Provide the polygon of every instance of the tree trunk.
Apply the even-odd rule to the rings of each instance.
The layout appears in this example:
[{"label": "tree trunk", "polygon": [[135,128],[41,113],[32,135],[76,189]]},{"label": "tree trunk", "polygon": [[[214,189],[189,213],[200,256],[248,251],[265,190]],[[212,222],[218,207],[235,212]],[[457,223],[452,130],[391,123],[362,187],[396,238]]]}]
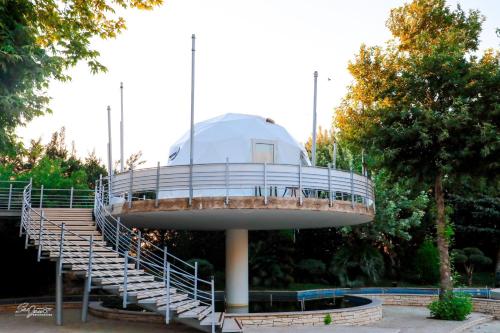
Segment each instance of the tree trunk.
[{"label": "tree trunk", "polygon": [[497,259],[495,273],[495,285],[496,287],[500,287],[500,245],[498,248]]},{"label": "tree trunk", "polygon": [[449,254],[449,241],[446,234],[446,224],[445,211],[444,194],[442,184],[442,176],[440,172],[435,179],[435,197],[437,212],[436,222],[437,236],[437,244],[440,260],[440,298],[442,298],[446,292],[451,291],[453,287],[451,278],[451,274]]}]

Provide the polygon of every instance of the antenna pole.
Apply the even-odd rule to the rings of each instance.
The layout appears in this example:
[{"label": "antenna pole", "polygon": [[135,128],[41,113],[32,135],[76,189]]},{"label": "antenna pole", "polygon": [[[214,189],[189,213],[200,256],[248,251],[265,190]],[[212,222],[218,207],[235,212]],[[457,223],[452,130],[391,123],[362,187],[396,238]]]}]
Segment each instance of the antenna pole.
[{"label": "antenna pole", "polygon": [[112,143],[111,124],[111,109],[109,105],[107,106],[108,120],[108,173],[111,178],[112,172]]},{"label": "antenna pole", "polygon": [[312,143],[312,166],[316,166],[316,122],[317,114],[316,116],[317,100],[317,83],[318,73],[316,70],[314,73],[314,91],[313,112],[313,122]]},{"label": "antenna pole", "polygon": [[189,183],[190,181],[189,196],[189,205],[193,204],[192,203],[193,193],[193,173],[194,139],[194,100],[195,78],[195,38],[196,40],[195,34],[192,34],[192,49],[191,84],[191,117],[190,122],[191,120],[190,129],[190,176]]},{"label": "antenna pole", "polygon": [[120,172],[123,173],[124,171],[124,123],[123,102],[123,82],[120,82],[120,89],[121,107],[121,111],[120,132]]}]

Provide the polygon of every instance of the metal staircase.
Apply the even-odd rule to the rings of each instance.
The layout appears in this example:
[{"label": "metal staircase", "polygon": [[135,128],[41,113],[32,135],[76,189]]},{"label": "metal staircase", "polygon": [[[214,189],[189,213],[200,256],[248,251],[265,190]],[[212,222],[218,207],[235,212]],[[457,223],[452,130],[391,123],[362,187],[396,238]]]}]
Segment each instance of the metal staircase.
[{"label": "metal staircase", "polygon": [[[212,277],[210,281],[199,278],[197,264],[193,265],[174,256],[165,249],[161,249],[142,237],[141,232],[130,229],[122,224],[107,211],[105,204],[107,197],[101,182],[95,191],[93,208],[42,208],[42,199],[38,208],[33,208],[31,203],[32,189],[31,183],[24,188],[21,215],[20,236],[25,235],[25,247],[34,246],[38,249],[38,261],[45,259],[56,261],[56,321],[62,325],[62,274],[67,271],[72,271],[85,276],[82,316],[82,321],[86,321],[90,289],[99,288],[121,297],[124,309],[128,304],[136,304],[146,309],[164,315],[166,325],[171,321],[176,321],[207,332],[242,332],[241,326],[232,319],[224,323],[224,313],[215,313],[214,281]],[[234,329],[235,323],[238,329]]]}]

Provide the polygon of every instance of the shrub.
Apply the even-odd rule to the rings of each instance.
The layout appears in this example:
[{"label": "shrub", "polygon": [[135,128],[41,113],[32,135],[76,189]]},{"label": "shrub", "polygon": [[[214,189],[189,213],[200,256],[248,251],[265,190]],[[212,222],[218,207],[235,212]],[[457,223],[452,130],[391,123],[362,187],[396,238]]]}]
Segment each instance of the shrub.
[{"label": "shrub", "polygon": [[324,318],[324,324],[326,325],[330,325],[332,323],[332,319],[330,314],[326,314]]},{"label": "shrub", "polygon": [[471,296],[464,294],[454,294],[450,292],[441,299],[433,302],[428,306],[432,317],[437,319],[462,321],[466,319],[468,315],[472,312],[472,305]]},{"label": "shrub", "polygon": [[440,274],[439,271],[439,253],[437,248],[434,243],[432,239],[426,239],[420,246],[416,253],[415,264],[417,273],[421,281],[425,283],[436,283],[439,279]]},{"label": "shrub", "polygon": [[300,277],[300,280],[304,282],[322,282],[326,271],[326,266],[321,260],[311,259],[304,259],[299,262],[296,266],[297,272]]},{"label": "shrub", "polygon": [[189,264],[194,265],[196,261],[197,263],[198,261],[198,276],[204,279],[210,279],[210,278],[214,273],[214,266],[208,261],[204,259],[198,259],[194,258],[187,261]]}]

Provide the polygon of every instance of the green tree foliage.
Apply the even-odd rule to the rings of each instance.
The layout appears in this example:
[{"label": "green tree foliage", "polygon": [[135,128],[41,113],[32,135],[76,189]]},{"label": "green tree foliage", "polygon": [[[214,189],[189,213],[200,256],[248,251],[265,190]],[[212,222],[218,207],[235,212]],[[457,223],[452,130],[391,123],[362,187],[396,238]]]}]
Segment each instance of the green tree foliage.
[{"label": "green tree foliage", "polygon": [[65,142],[64,127],[60,131],[53,133],[51,141],[47,145],[43,146],[40,139],[31,141],[31,145],[27,150],[23,147],[19,147],[13,158],[4,155],[0,168],[0,180],[21,180],[28,181],[32,179],[34,187],[39,187],[43,184],[45,188],[60,189],[73,187],[77,189],[91,189],[101,173],[104,177],[107,173],[105,168],[102,164],[101,160],[96,157],[94,152],[90,154],[82,161],[76,157],[74,151],[69,153]]},{"label": "green tree foliage", "polygon": [[418,274],[417,279],[424,283],[428,283],[433,284],[439,281],[439,253],[437,247],[432,239],[427,239],[423,241],[416,253],[415,259],[415,263],[416,273]]},{"label": "green tree foliage", "polygon": [[497,176],[499,167],[498,159],[500,144],[498,132],[498,118],[500,110],[500,53],[488,50],[481,57],[476,56],[483,17],[476,11],[465,12],[459,7],[453,10],[447,7],[444,0],[415,0],[391,11],[387,24],[393,36],[385,48],[362,46],[354,61],[349,64],[349,70],[355,80],[337,113],[336,123],[342,137],[351,144],[367,149],[371,156],[377,156],[376,166],[386,168],[394,179],[409,178],[424,189],[432,188],[435,200],[437,240],[440,257],[441,288],[445,291],[452,289],[449,255],[449,227],[446,222],[445,195],[450,182],[465,175]]},{"label": "green tree foliage", "polygon": [[456,249],[452,251],[454,263],[463,265],[465,271],[467,276],[468,285],[472,287],[472,281],[474,270],[476,266],[480,266],[491,265],[492,261],[489,257],[485,256],[483,252],[479,249],[475,247],[469,247],[462,249]]},{"label": "green tree foliage", "polygon": [[251,277],[251,285],[255,286],[272,287],[285,287],[294,282],[293,273],[294,262],[292,256],[294,251],[293,242],[293,234],[287,231],[257,231],[251,233],[249,245],[249,266]]},{"label": "green tree foliage", "polygon": [[299,278],[301,282],[312,283],[310,282],[317,283],[322,283],[326,282],[324,278],[325,277],[326,267],[325,263],[320,260],[314,259],[303,259],[296,264],[296,274]]},{"label": "green tree foliage", "polygon": [[342,286],[353,287],[358,287],[366,285],[367,282],[376,282],[383,276],[385,269],[384,260],[380,251],[367,242],[359,242],[351,246],[345,246],[337,250],[330,264],[329,271],[332,275],[336,276]]},{"label": "green tree foliage", "polygon": [[15,128],[28,122],[35,117],[51,111],[48,107],[49,98],[46,93],[50,79],[66,80],[70,77],[65,73],[66,69],[75,65],[80,61],[85,61],[93,73],[107,70],[99,61],[99,52],[91,47],[91,40],[96,37],[103,39],[114,38],[126,28],[124,19],[116,14],[116,10],[129,8],[150,9],[161,4],[163,0],[91,0],[87,1],[61,0],[31,1],[27,0],[0,0],[0,111],[0,153],[15,154]]}]

